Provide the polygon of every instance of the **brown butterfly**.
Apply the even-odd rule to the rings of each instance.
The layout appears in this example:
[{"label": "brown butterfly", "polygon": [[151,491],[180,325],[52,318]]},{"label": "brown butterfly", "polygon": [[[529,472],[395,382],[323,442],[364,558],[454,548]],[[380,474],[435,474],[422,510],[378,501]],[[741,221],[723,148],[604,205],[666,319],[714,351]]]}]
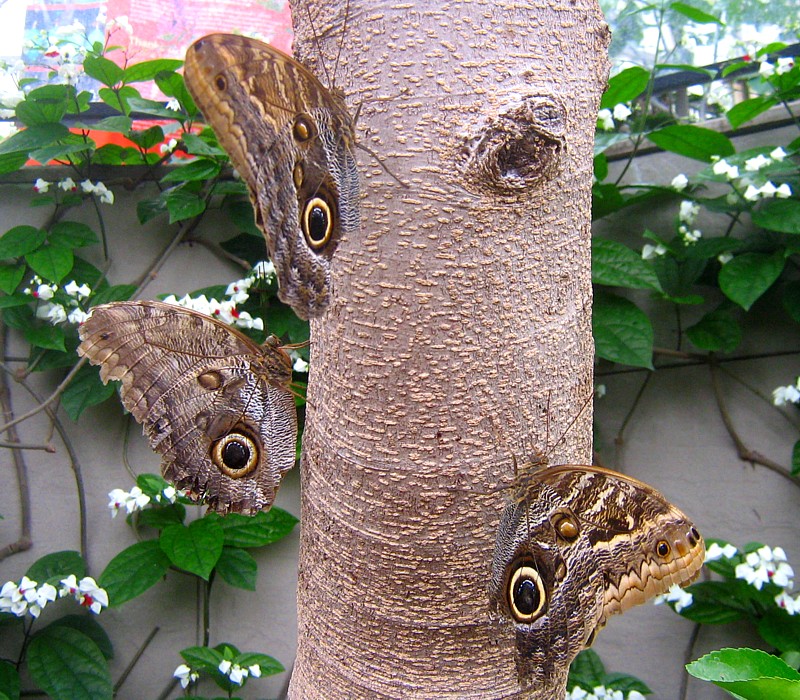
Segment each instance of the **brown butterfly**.
[{"label": "brown butterfly", "polygon": [[250,514],[271,507],[283,474],[294,465],[297,430],[297,419],[291,383],[293,363],[274,335],[261,346],[223,322],[200,313],[161,302],[133,301],[112,303],[94,307],[89,318],[80,326],[81,343],[77,352],[99,367],[102,381],[119,380],[122,403],[142,425],[152,448],[163,455],[162,472],[164,476],[219,513],[236,512]]},{"label": "brown butterfly", "polygon": [[685,586],[697,577],[705,557],[704,542],[691,521],[656,490],[642,482],[604,468],[576,465],[542,466],[541,462],[525,466],[516,483],[512,502],[503,512],[495,546],[490,587],[490,604],[515,631],[516,663],[521,685],[552,689],[553,694],[563,693],[569,664],[580,651],[590,645],[609,617],[666,592],[674,584]]},{"label": "brown butterfly", "polygon": [[279,285],[279,298],[291,306],[302,319],[320,316],[329,303],[331,288],[331,259],[341,236],[359,228],[359,177],[354,156],[355,126],[339,93],[326,89],[308,69],[278,50],[262,42],[239,35],[211,34],[193,43],[185,53],[185,80],[189,91],[247,185],[255,212],[255,221],[265,237],[270,258],[275,266]]}]

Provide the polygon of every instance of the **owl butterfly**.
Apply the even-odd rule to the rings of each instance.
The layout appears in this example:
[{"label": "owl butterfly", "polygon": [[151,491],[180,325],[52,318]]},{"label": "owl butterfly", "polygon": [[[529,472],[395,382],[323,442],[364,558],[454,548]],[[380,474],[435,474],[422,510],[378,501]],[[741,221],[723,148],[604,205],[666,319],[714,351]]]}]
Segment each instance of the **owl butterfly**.
[{"label": "owl butterfly", "polygon": [[279,299],[290,305],[302,319],[321,316],[329,302],[331,290],[331,257],[342,236],[359,228],[359,179],[353,152],[355,141],[354,123],[340,94],[326,89],[309,70],[283,53],[259,41],[238,35],[212,34],[195,41],[186,52],[184,72],[187,88],[248,187],[258,227],[263,232],[279,283]]},{"label": "owl butterfly", "polygon": [[666,592],[674,584],[685,586],[697,577],[705,557],[704,541],[689,519],[653,488],[633,478],[598,467],[567,465],[538,468],[534,464],[517,478],[513,500],[503,513],[494,552],[490,590],[491,605],[515,630],[517,670],[521,685],[553,689],[562,696],[569,664],[580,651],[590,645],[609,617]]},{"label": "owl butterfly", "polygon": [[94,307],[90,317],[81,326],[78,353],[99,367],[102,381],[119,380],[122,403],[142,425],[152,448],[162,455],[162,474],[219,513],[236,512],[252,514],[272,505],[283,474],[294,465],[297,425],[294,397],[289,385],[292,373],[290,357],[272,335],[261,346],[221,321],[194,311],[155,301],[115,302]]}]

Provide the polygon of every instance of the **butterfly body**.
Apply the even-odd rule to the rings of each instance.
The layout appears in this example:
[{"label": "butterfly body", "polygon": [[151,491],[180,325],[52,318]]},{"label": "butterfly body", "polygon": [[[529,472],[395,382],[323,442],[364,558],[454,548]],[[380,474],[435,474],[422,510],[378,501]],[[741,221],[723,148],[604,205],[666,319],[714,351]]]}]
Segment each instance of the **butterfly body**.
[{"label": "butterfly body", "polygon": [[331,286],[330,259],[343,234],[359,229],[359,177],[354,156],[355,128],[340,93],[326,89],[310,71],[290,57],[264,43],[238,35],[214,34],[199,39],[187,49],[185,68],[186,85],[248,187],[258,227],[262,230],[279,282],[279,297],[305,319],[321,316],[329,302]]},{"label": "butterfly body", "polygon": [[120,380],[120,394],[123,404],[142,425],[153,449],[163,455],[162,472],[166,478],[204,500],[214,511],[252,513],[271,506],[284,472],[294,465],[297,422],[293,395],[290,389],[291,359],[272,337],[260,346],[243,334],[212,317],[162,302],[115,302],[95,307],[79,330],[82,342],[77,351],[99,366],[102,381]]},{"label": "butterfly body", "polygon": [[685,586],[698,575],[705,553],[703,540],[687,517],[652,487],[632,478],[598,467],[563,465],[533,470],[520,479],[511,504],[507,506],[502,516],[495,547],[490,594],[493,609],[514,629],[517,671],[522,685],[552,683],[555,688],[565,678],[569,662],[584,648],[589,646],[610,616],[666,592],[674,584]]}]

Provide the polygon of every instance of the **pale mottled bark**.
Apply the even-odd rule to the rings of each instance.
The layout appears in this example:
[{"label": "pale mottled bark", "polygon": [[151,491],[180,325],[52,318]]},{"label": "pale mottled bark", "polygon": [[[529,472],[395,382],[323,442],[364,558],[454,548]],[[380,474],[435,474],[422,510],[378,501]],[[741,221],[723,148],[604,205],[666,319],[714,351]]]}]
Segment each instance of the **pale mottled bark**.
[{"label": "pale mottled bark", "polygon": [[[502,698],[518,695],[513,634],[491,617],[487,589],[497,524],[509,495],[499,488],[513,478],[512,456],[547,449],[548,436],[559,436],[592,392],[592,362],[589,210],[595,113],[607,71],[607,31],[594,1],[476,2],[381,4],[352,0],[337,79],[352,106],[363,103],[358,125],[361,142],[381,155],[392,172],[410,185],[403,189],[362,152],[362,232],[342,242],[334,257],[334,298],[329,313],[312,327],[312,371],[304,447],[298,656],[291,688],[292,698],[468,697]],[[293,8],[300,56],[316,69],[320,48],[329,70],[340,44],[343,4]],[[555,452],[552,461],[589,463],[591,441],[590,417],[586,411]],[[524,188],[508,189],[518,176]],[[534,696],[549,699],[552,689]]]}]

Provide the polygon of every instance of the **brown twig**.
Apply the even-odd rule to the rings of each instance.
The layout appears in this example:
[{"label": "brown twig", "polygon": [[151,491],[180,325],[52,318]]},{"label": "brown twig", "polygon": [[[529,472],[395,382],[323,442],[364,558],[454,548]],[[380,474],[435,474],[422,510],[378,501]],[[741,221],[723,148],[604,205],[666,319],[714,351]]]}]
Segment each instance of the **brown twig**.
[{"label": "brown twig", "polygon": [[713,359],[709,364],[713,391],[723,423],[737,450],[738,455],[741,460],[749,462],[753,465],[758,464],[771,470],[800,487],[800,478],[794,476],[784,467],[756,451],[749,449],[739,435],[728,412],[720,386],[716,363]]},{"label": "brown twig", "polygon": [[[17,540],[0,549],[0,561],[11,555],[29,549],[32,545],[31,533],[32,529],[30,492],[27,474],[27,468],[22,450],[12,446],[11,451],[17,477],[20,499],[20,512],[21,516],[20,535]],[[0,407],[5,421],[13,421],[13,410],[6,372],[0,372]],[[11,443],[19,443],[19,436],[13,423],[4,430]],[[6,327],[0,323],[0,351],[5,351]]]}]

